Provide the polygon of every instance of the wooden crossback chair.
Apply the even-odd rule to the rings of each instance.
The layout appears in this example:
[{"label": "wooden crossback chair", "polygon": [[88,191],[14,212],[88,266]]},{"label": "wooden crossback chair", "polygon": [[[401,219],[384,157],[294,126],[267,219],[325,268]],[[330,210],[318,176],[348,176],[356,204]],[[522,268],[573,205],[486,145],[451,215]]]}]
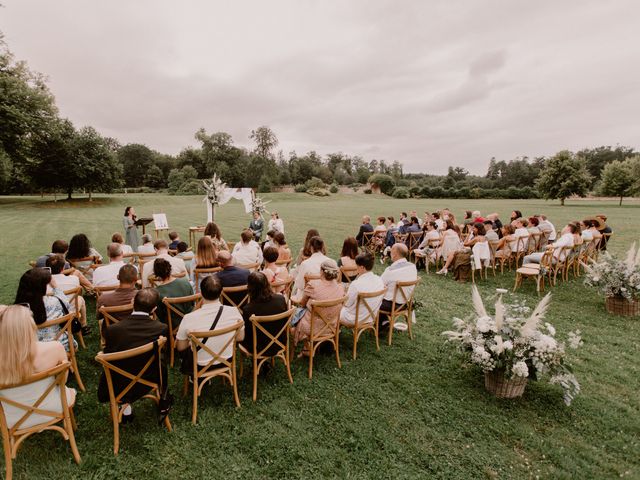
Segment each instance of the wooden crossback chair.
[{"label": "wooden crossback chair", "polygon": [[227,249],[229,252],[233,252],[233,250],[237,242],[226,242],[227,246]]},{"label": "wooden crossback chair", "polygon": [[544,278],[548,276],[551,280],[550,276],[552,271],[553,253],[553,249],[546,249],[539,264],[524,264],[516,270],[516,275],[514,287],[514,292],[522,285],[523,279],[532,278],[536,280],[536,291],[539,293],[544,290]]},{"label": "wooden crossback chair", "polygon": [[124,253],[123,256],[123,262],[126,264],[134,264],[136,263],[137,253],[135,252],[131,252],[129,253]]},{"label": "wooden crossback chair", "polygon": [[115,285],[113,286],[95,286],[94,285],[93,290],[95,293],[97,298],[98,298],[104,293],[111,292],[119,288],[119,285]]},{"label": "wooden crossback chair", "polygon": [[105,329],[106,328],[118,322],[119,322],[119,318],[114,315],[117,314],[125,313],[129,314],[133,312],[133,303],[132,304],[113,306],[104,306],[104,305],[99,308],[99,311],[102,316],[102,320],[99,320],[100,340],[100,348],[103,349],[105,344],[103,334],[103,325]]},{"label": "wooden crossback chair", "polygon": [[[388,316],[389,320],[388,345],[391,345],[393,332],[396,319],[402,317],[406,318],[409,335],[409,338],[413,340],[412,325],[412,317],[414,306],[414,301],[415,291],[420,280],[420,278],[412,281],[396,282],[394,289],[393,299],[391,311],[385,311],[380,309],[379,314],[384,313]],[[410,296],[405,291],[405,287],[413,287]],[[400,299],[401,301],[397,303],[396,299]],[[402,304],[398,307],[396,303]]]},{"label": "wooden crossback chair", "polygon": [[[125,408],[129,405],[123,399],[128,392],[138,384],[151,388],[149,392],[140,398],[148,398],[159,404],[161,396],[160,386],[158,382],[153,382],[142,377],[151,369],[158,368],[158,375],[162,375],[161,361],[158,357],[166,343],[166,338],[162,336],[157,339],[158,351],[156,352],[154,342],[150,342],[142,346],[123,351],[106,354],[100,351],[94,359],[103,366],[109,395],[111,418],[114,430],[114,455],[118,454],[120,441],[119,428]],[[113,363],[146,354],[150,354],[146,364],[136,373],[127,372]],[[128,379],[129,382],[117,395],[114,390],[112,374],[116,373]],[[173,431],[168,416],[163,421],[168,430]]]},{"label": "wooden crossback chair", "polygon": [[53,341],[59,341],[63,334],[67,333],[68,345],[67,357],[69,361],[79,388],[84,392],[86,391],[85,387],[81,379],[76,357],[76,353],[74,343],[74,338],[72,332],[72,322],[75,317],[75,313],[71,313],[45,322],[36,326],[38,329],[42,329],[58,325],[59,329]]},{"label": "wooden crossback chair", "polygon": [[[74,305],[74,312],[77,319],[80,320],[81,316],[79,305],[79,298],[82,293],[82,288],[83,287],[79,286],[74,288],[66,290],[63,292],[67,298],[70,304]],[[78,341],[81,346],[86,350],[86,345],[81,330],[76,334],[78,337]]]},{"label": "wooden crossback chair", "polygon": [[290,267],[290,266],[293,260],[292,258],[287,258],[289,259],[278,260],[275,262],[277,266],[285,266],[289,271]]},{"label": "wooden crossback chair", "polygon": [[[559,255],[558,258],[552,267],[553,282],[552,285],[556,285],[557,281],[558,273],[560,273],[560,278],[565,281],[569,280],[568,279],[568,268],[570,260],[569,256],[573,248],[570,246],[562,247],[562,250]],[[559,259],[562,258],[562,260]]]},{"label": "wooden crossback chair", "polygon": [[336,299],[321,301],[311,300],[307,303],[307,307],[311,313],[309,338],[305,342],[309,356],[308,378],[311,379],[313,372],[313,360],[318,347],[323,343],[328,342],[332,344],[334,348],[338,367],[341,368],[339,349],[339,340],[340,328],[339,311],[333,316],[329,316],[326,311],[328,307],[333,307],[344,304],[347,297],[344,296]]},{"label": "wooden crossback chair", "polygon": [[321,278],[321,274],[319,273],[315,274],[311,273],[307,273],[304,277],[304,284],[305,288],[307,284],[309,281],[315,280],[319,280]]},{"label": "wooden crossback chair", "polygon": [[357,266],[352,267],[340,266],[341,278],[341,280],[347,279],[346,283],[350,283],[354,280],[357,275]]},{"label": "wooden crossback chair", "polygon": [[361,242],[360,248],[363,253],[366,252],[375,253],[375,249],[376,249],[374,240],[375,232],[371,231],[372,232],[363,232],[363,236]]},{"label": "wooden crossback chair", "polygon": [[145,263],[153,262],[157,257],[157,253],[136,253],[138,267],[139,279],[142,280],[143,271]]},{"label": "wooden crossback chair", "polygon": [[[74,433],[76,425],[72,409],[73,405],[68,404],[65,386],[70,366],[68,361],[52,368],[34,375],[21,383],[10,385],[0,385],[0,428],[3,440],[6,476],[7,480],[12,480],[12,461],[16,458],[18,449],[24,440],[32,435],[43,431],[50,430],[59,432],[70,445],[75,462],[80,463],[80,455],[76,443]],[[36,400],[25,403],[23,399],[15,400],[12,396],[10,390],[31,385],[42,382],[42,392]],[[58,388],[60,399],[61,411],[54,411],[40,407],[43,403]],[[22,416],[12,426],[8,425],[5,411],[8,406],[18,410]],[[50,384],[45,385],[48,379]]]},{"label": "wooden crossback chair", "polygon": [[173,367],[174,363],[175,349],[175,345],[177,330],[177,326],[173,326],[173,317],[183,319],[185,314],[175,306],[179,304],[194,302],[193,312],[202,306],[202,297],[200,293],[197,293],[192,295],[180,297],[164,297],[162,301],[166,308],[167,316],[167,322],[169,333],[169,364]]},{"label": "wooden crossback chair", "polygon": [[[255,402],[257,398],[257,389],[258,377],[260,370],[266,361],[271,361],[272,365],[275,363],[275,359],[278,358],[282,360],[285,366],[290,383],[294,382],[291,374],[290,341],[290,323],[296,310],[292,308],[280,314],[268,316],[260,316],[252,315],[250,319],[253,337],[252,350],[250,351],[240,344],[239,348],[240,352],[252,360],[253,372],[253,401]],[[265,327],[266,324],[286,320],[280,330],[275,334],[270,333]],[[257,343],[259,337],[265,338],[268,342],[265,346],[258,351]],[[240,376],[242,376],[243,366],[241,360],[240,367]],[[275,352],[267,353],[271,350],[275,350]]]},{"label": "wooden crossback chair", "polygon": [[520,263],[528,251],[529,235],[517,237],[515,250],[511,252],[511,256],[509,260],[509,268],[511,271],[511,263],[513,262],[516,270],[520,264]]},{"label": "wooden crossback chair", "polygon": [[492,267],[494,277],[495,277],[496,265],[498,263],[500,263],[501,273],[502,275],[504,272],[504,264],[509,261],[507,257],[496,256],[498,249],[498,245],[499,241],[489,241],[489,246],[491,253],[491,269]]},{"label": "wooden crossback chair", "polygon": [[[484,274],[485,281],[488,277],[488,270],[492,268],[494,256],[492,250],[491,246],[485,239],[489,253],[489,259],[481,259],[481,263],[480,268],[476,268],[474,256],[474,249],[481,248],[482,242],[474,244],[472,248],[471,257],[471,269],[472,283],[475,283],[476,270],[479,270],[480,279],[482,279]],[[494,274],[495,276],[495,269]]]},{"label": "wooden crossback chair", "polygon": [[421,239],[423,235],[422,231],[417,232],[410,232],[406,240],[406,244],[409,251],[409,257],[413,256],[413,261],[416,262],[416,258],[414,252],[414,251],[420,244]]},{"label": "wooden crossback chair", "polygon": [[530,233],[528,245],[527,254],[529,254],[540,251],[543,234],[542,231],[538,233]]},{"label": "wooden crossback chair", "polygon": [[91,278],[94,270],[101,265],[97,262],[97,257],[92,256],[76,259],[67,259],[67,262],[75,269],[81,272],[85,276]]},{"label": "wooden crossback chair", "polygon": [[254,272],[258,270],[260,266],[260,263],[256,262],[255,263],[247,264],[238,264],[235,266],[251,271],[249,272]]},{"label": "wooden crossback chair", "polygon": [[[237,407],[241,407],[237,387],[236,362],[236,337],[238,333],[244,326],[244,322],[240,321],[235,324],[224,328],[202,332],[192,332],[188,334],[193,360],[193,370],[191,376],[192,386],[192,422],[195,426],[197,420],[198,398],[207,382],[217,377],[226,378],[232,386],[234,401]],[[229,337],[220,348],[212,349],[206,340],[225,336]],[[202,366],[198,364],[198,350],[206,352],[211,358],[207,364]],[[184,376],[183,394],[186,394],[189,382],[189,375]],[[231,347],[233,352],[230,359],[222,355]]]},{"label": "wooden crossback chair", "polygon": [[[229,287],[223,287],[220,297],[221,303],[224,305],[233,306],[237,308],[242,313],[242,308],[249,300],[247,285],[239,285],[241,286]],[[233,299],[235,293],[244,293],[244,295],[239,302],[235,302]]]},{"label": "wooden crossback chair", "polygon": [[278,293],[282,294],[285,298],[289,307],[291,304],[291,295],[293,286],[295,279],[290,275],[287,279],[276,281],[270,284],[272,291],[276,292],[280,290]]},{"label": "wooden crossback chair", "polygon": [[[355,317],[355,322],[352,324],[341,322],[341,326],[352,330],[353,334],[353,359],[357,359],[357,346],[360,336],[365,332],[370,330],[374,334],[376,345],[376,349],[379,350],[379,338],[378,334],[379,328],[379,307],[374,310],[367,301],[367,299],[380,297],[381,301],[386,289],[374,292],[359,292],[357,299]],[[360,319],[361,315],[364,318]]]},{"label": "wooden crossback chair", "polygon": [[213,267],[201,268],[196,266],[194,270],[194,277],[195,289],[198,293],[200,289],[200,283],[205,277],[210,276],[218,272],[222,271],[222,267]]}]

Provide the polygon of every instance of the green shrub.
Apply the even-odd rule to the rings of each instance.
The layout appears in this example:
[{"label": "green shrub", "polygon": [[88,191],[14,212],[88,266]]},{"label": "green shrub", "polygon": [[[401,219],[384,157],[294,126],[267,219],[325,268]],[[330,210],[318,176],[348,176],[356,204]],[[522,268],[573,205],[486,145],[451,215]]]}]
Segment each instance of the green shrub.
[{"label": "green shrub", "polygon": [[354,192],[356,192],[364,185],[360,183],[353,183],[348,186],[353,189]]},{"label": "green shrub", "polygon": [[372,194],[372,189],[368,188],[364,190],[364,194]]},{"label": "green shrub", "polygon": [[338,193],[339,189],[338,185],[334,184],[332,184],[329,190],[330,192],[330,193],[334,194]]},{"label": "green shrub", "polygon": [[372,185],[377,185],[382,193],[389,195],[391,194],[395,186],[395,181],[391,176],[383,174],[373,174],[368,179],[368,183]]},{"label": "green shrub", "polygon": [[393,191],[391,196],[394,198],[401,199],[405,199],[410,198],[410,192],[408,188],[406,187],[395,187]]},{"label": "green shrub", "polygon": [[257,191],[260,193],[268,193],[272,191],[273,185],[271,180],[268,176],[264,175],[260,178],[259,186],[258,184]]},{"label": "green shrub", "polygon": [[330,192],[326,189],[322,188],[309,188],[306,193],[311,194],[309,195],[317,196],[321,197],[330,196]]},{"label": "green shrub", "polygon": [[319,178],[315,177],[312,177],[304,183],[307,188],[307,190],[316,188],[319,189],[324,189],[326,186],[324,182]]},{"label": "green shrub", "polygon": [[304,184],[298,184],[294,186],[294,191],[298,193],[303,193],[307,192],[308,189],[306,185]]},{"label": "green shrub", "polygon": [[413,197],[418,197],[420,196],[421,188],[415,185],[409,188],[410,196]]}]

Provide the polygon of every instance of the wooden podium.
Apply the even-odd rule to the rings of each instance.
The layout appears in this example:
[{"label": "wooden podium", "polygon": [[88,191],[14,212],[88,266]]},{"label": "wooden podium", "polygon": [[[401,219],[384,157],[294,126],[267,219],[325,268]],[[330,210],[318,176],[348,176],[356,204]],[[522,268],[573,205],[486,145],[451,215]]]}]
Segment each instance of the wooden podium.
[{"label": "wooden podium", "polygon": [[138,218],[135,223],[136,226],[142,226],[142,229],[143,235],[146,234],[146,225],[147,225],[153,221],[153,218]]}]

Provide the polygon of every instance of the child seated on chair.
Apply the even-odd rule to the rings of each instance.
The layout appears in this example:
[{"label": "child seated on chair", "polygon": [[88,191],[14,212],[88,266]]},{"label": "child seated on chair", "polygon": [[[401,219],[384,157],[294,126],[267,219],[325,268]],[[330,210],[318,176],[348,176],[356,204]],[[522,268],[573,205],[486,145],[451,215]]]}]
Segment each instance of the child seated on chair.
[{"label": "child seated on chair", "polygon": [[169,233],[169,238],[171,241],[169,245],[169,250],[176,250],[178,245],[181,241],[178,233],[174,231]]},{"label": "child seated on chair", "polygon": [[174,256],[183,259],[187,272],[188,276],[191,276],[191,270],[192,270],[191,266],[194,256],[193,252],[188,250],[188,246],[186,242],[180,241],[176,244],[176,249],[178,253]]}]

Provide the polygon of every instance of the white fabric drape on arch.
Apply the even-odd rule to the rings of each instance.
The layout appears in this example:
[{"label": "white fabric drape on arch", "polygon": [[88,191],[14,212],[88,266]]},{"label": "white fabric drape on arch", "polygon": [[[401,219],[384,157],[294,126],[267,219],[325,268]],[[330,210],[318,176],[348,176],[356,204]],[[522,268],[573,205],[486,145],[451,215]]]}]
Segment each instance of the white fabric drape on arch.
[{"label": "white fabric drape on arch", "polygon": [[[218,203],[218,205],[223,205],[227,203],[232,199],[240,200],[244,203],[245,213],[251,213],[252,209],[252,201],[253,197],[251,188],[225,188],[223,194]],[[207,200],[207,222],[213,222],[213,211],[212,204]]]}]

